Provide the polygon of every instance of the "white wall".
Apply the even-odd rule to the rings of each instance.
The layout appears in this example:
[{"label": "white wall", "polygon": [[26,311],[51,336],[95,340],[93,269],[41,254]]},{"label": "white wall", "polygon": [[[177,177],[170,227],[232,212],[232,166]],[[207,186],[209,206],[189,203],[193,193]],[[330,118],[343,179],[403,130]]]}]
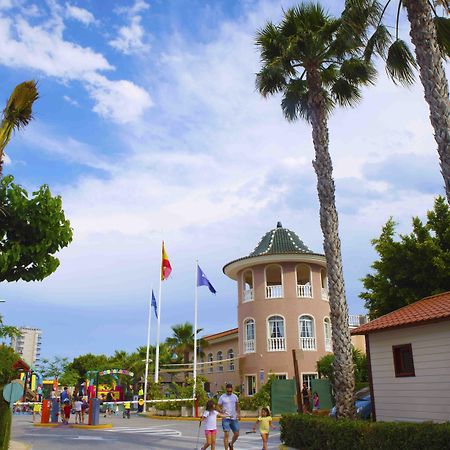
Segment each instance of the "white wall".
[{"label": "white wall", "polygon": [[[369,335],[371,363],[377,421],[423,421],[432,420],[438,422],[450,421],[450,320],[438,323],[375,333]],[[412,347],[415,371],[415,377],[395,377],[392,349],[393,345],[409,344],[410,342]]]}]

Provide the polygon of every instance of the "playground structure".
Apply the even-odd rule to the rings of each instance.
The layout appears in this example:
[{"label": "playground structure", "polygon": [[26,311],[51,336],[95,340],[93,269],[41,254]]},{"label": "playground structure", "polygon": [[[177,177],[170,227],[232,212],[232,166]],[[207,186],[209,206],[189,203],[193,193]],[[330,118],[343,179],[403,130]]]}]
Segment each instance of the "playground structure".
[{"label": "playground structure", "polygon": [[[86,381],[84,384],[84,394],[88,396],[89,399],[94,398],[105,398],[109,391],[112,394],[114,401],[124,401],[125,396],[127,393],[128,388],[116,383],[114,382],[119,381],[119,375],[133,377],[134,373],[125,369],[104,369],[106,370],[92,371],[88,371],[86,374]],[[104,376],[110,376],[114,380],[112,388],[109,384],[99,384],[99,379]]]}]

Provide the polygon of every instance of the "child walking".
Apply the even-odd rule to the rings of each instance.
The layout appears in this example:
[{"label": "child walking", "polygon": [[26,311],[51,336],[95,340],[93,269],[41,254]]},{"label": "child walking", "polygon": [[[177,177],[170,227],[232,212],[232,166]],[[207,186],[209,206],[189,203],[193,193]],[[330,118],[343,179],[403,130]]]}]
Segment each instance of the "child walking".
[{"label": "child walking", "polygon": [[272,424],[272,417],[270,416],[270,412],[268,408],[264,407],[261,410],[261,416],[259,416],[253,428],[253,430],[255,433],[257,424],[259,423],[260,432],[263,444],[263,450],[268,450],[268,443],[269,433],[270,427],[272,430],[276,428]]},{"label": "child walking", "polygon": [[71,406],[69,398],[64,401],[63,412],[64,416],[63,417],[63,422],[64,424],[68,424],[69,423],[72,406]]},{"label": "child walking", "polygon": [[74,404],[75,410],[75,421],[76,425],[77,423],[81,424],[82,423],[84,418],[82,416],[82,409],[83,403],[82,398],[80,395],[77,400],[76,400]]},{"label": "child walking", "polygon": [[208,400],[201,420],[205,422],[205,432],[206,442],[201,448],[201,450],[206,450],[211,445],[211,450],[215,450],[217,429],[217,417],[226,417],[215,410],[215,405],[213,400]]}]

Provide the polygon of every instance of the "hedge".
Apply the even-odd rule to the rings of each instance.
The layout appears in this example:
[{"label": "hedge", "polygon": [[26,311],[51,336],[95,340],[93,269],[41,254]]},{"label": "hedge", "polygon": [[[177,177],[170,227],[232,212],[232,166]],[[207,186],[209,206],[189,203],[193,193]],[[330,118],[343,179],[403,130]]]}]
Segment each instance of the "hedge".
[{"label": "hedge", "polygon": [[11,424],[11,411],[9,405],[3,398],[3,390],[4,389],[0,388],[0,450],[8,450],[9,444]]},{"label": "hedge", "polygon": [[292,414],[282,416],[280,423],[281,429],[281,439],[283,443],[296,449],[305,450],[393,450],[441,450],[449,447],[450,439],[450,423],[437,424],[429,422],[421,423],[387,422],[373,422],[358,420],[338,419],[309,415]]}]

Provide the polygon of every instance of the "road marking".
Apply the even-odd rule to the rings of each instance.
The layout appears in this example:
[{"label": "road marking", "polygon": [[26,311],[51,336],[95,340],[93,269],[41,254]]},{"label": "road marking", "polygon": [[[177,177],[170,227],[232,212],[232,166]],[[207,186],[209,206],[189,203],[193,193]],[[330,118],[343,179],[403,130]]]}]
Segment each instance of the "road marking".
[{"label": "road marking", "polygon": [[158,427],[142,428],[138,428],[125,427],[121,428],[114,428],[103,431],[113,433],[145,434],[151,435],[180,437],[182,434],[180,431],[172,429]]}]

